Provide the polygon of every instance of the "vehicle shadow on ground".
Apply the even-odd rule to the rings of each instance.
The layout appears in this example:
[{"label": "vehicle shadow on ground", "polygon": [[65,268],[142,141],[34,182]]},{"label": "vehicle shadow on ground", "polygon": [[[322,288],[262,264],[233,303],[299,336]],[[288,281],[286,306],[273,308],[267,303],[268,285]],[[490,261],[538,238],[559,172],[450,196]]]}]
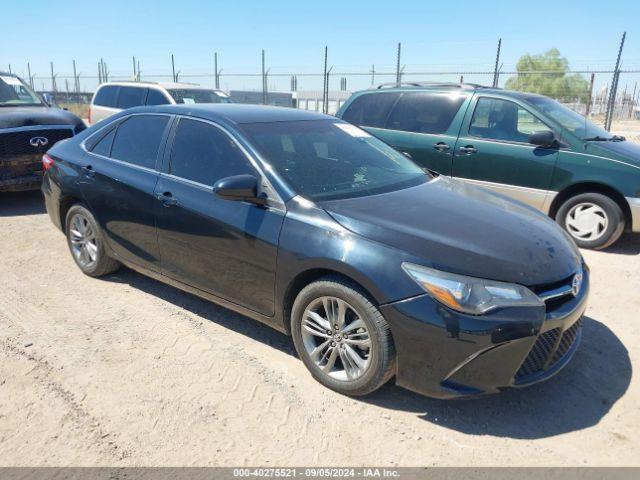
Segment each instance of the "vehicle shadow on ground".
[{"label": "vehicle shadow on ground", "polygon": [[46,213],[42,193],[38,190],[33,191],[21,192],[0,192],[0,217],[22,216]]},{"label": "vehicle shadow on ground", "polygon": [[605,253],[609,253],[628,255],[636,255],[640,254],[640,234],[627,232],[615,243],[610,247],[602,251]]},{"label": "vehicle shadow on ground", "polygon": [[585,316],[582,343],[574,357],[564,370],[548,381],[527,388],[507,390],[499,394],[475,399],[446,401],[430,399],[396,387],[391,383],[363,400],[385,408],[414,412],[426,421],[468,434],[485,435],[523,439],[533,439],[547,437],[591,427],[601,420],[628,388],[632,374],[632,368],[627,349],[610,329],[600,322]]},{"label": "vehicle shadow on ground", "polygon": [[277,331],[270,327],[248,317],[242,315],[169,285],[145,276],[127,268],[122,268],[115,273],[104,277],[103,280],[125,284],[180,307],[207,321],[213,322],[228,329],[270,346],[290,355],[296,356],[290,337]]}]

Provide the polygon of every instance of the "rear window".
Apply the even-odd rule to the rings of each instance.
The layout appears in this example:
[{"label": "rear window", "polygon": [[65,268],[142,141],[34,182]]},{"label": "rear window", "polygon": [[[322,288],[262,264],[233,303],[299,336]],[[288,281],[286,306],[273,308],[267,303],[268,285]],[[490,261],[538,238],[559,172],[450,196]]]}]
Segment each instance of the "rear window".
[{"label": "rear window", "polygon": [[116,129],[114,128],[95,144],[91,150],[93,154],[101,155],[107,157],[110,155],[111,146],[115,135]]},{"label": "rear window", "polygon": [[393,109],[387,121],[386,128],[396,130],[419,133],[439,134],[447,131],[456,114],[460,108],[466,97],[462,95],[457,95],[423,92],[413,92],[411,93],[404,93]]},{"label": "rear window", "polygon": [[130,108],[138,106],[144,105],[146,93],[147,89],[138,87],[120,87],[120,92],[118,98],[117,104],[117,108],[124,109]]},{"label": "rear window", "polygon": [[119,86],[105,86],[100,88],[97,93],[93,102],[94,105],[96,105],[108,107],[115,108],[116,104],[116,99]]},{"label": "rear window", "polygon": [[136,165],[148,168],[155,168],[156,159],[162,136],[168,121],[168,116],[164,115],[134,115],[129,118],[119,125],[112,145],[110,157]]},{"label": "rear window", "polygon": [[224,93],[206,89],[190,89],[169,89],[167,90],[177,104],[211,103],[231,103],[230,99]]},{"label": "rear window", "polygon": [[389,92],[384,93],[366,94],[360,96],[353,100],[342,115],[342,119],[350,123],[361,126],[384,128],[391,109],[400,95],[399,93]]}]

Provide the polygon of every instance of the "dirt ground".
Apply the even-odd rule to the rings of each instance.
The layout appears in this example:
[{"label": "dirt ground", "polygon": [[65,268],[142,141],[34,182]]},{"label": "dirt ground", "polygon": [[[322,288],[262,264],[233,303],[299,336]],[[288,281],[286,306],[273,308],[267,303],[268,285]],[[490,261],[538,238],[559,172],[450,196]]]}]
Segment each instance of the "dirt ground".
[{"label": "dirt ground", "polygon": [[39,193],[0,195],[0,466],[70,465],[81,466],[299,465],[439,465],[474,466],[599,465],[603,466],[640,465],[640,388],[636,371],[640,366],[640,236],[629,235],[607,252],[583,252],[592,270],[592,293],[584,327],[583,343],[570,365],[556,377],[543,384],[478,400],[438,402],[389,385],[367,398],[352,399],[335,394],[314,382],[294,353],[289,338],[265,326],[126,269],[100,280],[83,276],[73,263],[62,234],[52,226],[42,207]]}]

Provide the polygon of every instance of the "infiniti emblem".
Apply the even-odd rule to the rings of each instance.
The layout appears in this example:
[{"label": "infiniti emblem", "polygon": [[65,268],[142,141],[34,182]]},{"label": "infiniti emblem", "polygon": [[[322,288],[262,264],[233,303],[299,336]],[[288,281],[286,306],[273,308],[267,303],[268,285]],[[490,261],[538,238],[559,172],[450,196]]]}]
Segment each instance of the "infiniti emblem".
[{"label": "infiniti emblem", "polygon": [[49,140],[45,137],[34,137],[29,140],[30,145],[34,147],[42,147],[47,145]]},{"label": "infiniti emblem", "polygon": [[572,284],[571,291],[574,297],[577,296],[580,291],[581,286],[583,278],[583,276],[582,272],[577,272],[579,273],[576,273],[573,279]]}]

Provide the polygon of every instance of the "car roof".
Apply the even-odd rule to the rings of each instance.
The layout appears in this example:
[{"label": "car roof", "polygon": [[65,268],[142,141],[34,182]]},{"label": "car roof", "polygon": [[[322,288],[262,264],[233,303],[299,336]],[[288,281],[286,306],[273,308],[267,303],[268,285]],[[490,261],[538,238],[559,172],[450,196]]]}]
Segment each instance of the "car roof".
[{"label": "car roof", "polygon": [[205,90],[222,91],[219,89],[198,85],[198,84],[174,82],[166,82],[122,81],[103,82],[99,87],[100,88],[107,86],[128,86],[148,88],[151,87],[157,87],[167,89],[184,89]]},{"label": "car roof", "polygon": [[463,83],[453,83],[421,82],[406,82],[397,87],[395,83],[381,84],[376,87],[356,92],[359,94],[366,94],[388,92],[413,92],[418,91],[453,92],[474,92],[491,93],[512,96],[519,98],[533,96],[535,94],[506,90],[496,87],[491,87],[477,84]]},{"label": "car roof", "polygon": [[163,105],[149,107],[137,107],[124,111],[130,113],[141,113],[146,112],[175,114],[196,117],[213,121],[235,124],[252,123],[264,123],[294,121],[325,120],[342,121],[335,117],[315,112],[288,107],[280,107],[260,105],[220,103],[189,104]]}]

